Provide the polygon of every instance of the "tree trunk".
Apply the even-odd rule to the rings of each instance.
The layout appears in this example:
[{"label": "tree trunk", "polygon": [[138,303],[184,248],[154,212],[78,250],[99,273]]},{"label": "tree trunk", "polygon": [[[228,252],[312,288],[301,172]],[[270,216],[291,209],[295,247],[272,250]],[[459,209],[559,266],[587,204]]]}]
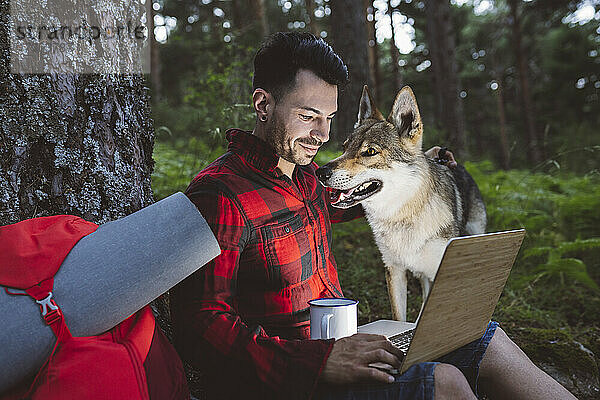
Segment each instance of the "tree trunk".
[{"label": "tree trunk", "polygon": [[[379,104],[380,90],[380,80],[379,57],[379,46],[377,42],[375,24],[375,9],[371,0],[364,0],[365,19],[367,28],[368,59],[369,63],[369,86],[372,90],[371,93],[376,104]],[[372,20],[369,22],[369,16],[372,16]]]},{"label": "tree trunk", "polygon": [[517,0],[509,0],[510,11],[512,18],[512,27],[514,44],[513,48],[515,53],[520,87],[520,94],[527,131],[527,136],[528,143],[527,147],[529,156],[535,165],[541,161],[540,143],[538,139],[538,133],[535,124],[534,117],[535,113],[531,95],[527,70],[527,56],[522,44],[520,21],[518,10]]},{"label": "tree trunk", "polygon": [[391,6],[391,0],[388,0],[388,12],[390,16],[391,24],[391,32],[392,34],[390,46],[390,51],[392,72],[392,76],[394,87],[394,95],[399,92],[402,87],[402,77],[399,68],[399,64],[398,49],[396,45],[396,30],[393,21],[393,14],[396,8]]},{"label": "tree trunk", "polygon": [[459,90],[458,67],[455,58],[455,40],[450,15],[450,5],[448,0],[426,0],[427,36],[430,53],[432,73],[432,84],[435,100],[435,111],[436,123],[446,132],[447,144],[455,154],[462,158],[466,156],[467,151],[466,144],[466,138],[464,130],[464,119],[462,102],[459,97]]},{"label": "tree trunk", "polygon": [[368,54],[364,39],[367,34],[362,0],[330,0],[331,14],[331,37],[335,50],[345,62],[349,70],[350,83],[341,91],[338,97],[338,111],[332,136],[333,141],[341,143],[352,130],[357,118],[357,112],[363,85],[368,82],[369,73]]},{"label": "tree trunk", "polygon": [[[8,224],[34,217],[62,214],[74,214],[96,223],[102,223],[125,216],[153,202],[150,177],[153,167],[152,153],[154,137],[148,102],[148,92],[142,75],[83,75],[72,73],[48,74],[11,74],[9,68],[10,47],[5,27],[10,16],[7,1],[0,4],[0,73],[0,188],[0,225]],[[95,45],[103,46],[101,40]]]},{"label": "tree trunk", "polygon": [[[151,51],[151,69],[150,73],[151,79],[152,96],[155,101],[162,97],[161,65],[160,48],[160,44],[155,38],[153,33],[150,35]],[[150,32],[155,32],[154,31],[154,20],[152,17],[150,24]],[[156,14],[154,11],[152,15]]]},{"label": "tree trunk", "polygon": [[504,83],[502,79],[497,79],[498,86],[497,91],[497,103],[499,120],[500,130],[501,158],[502,168],[506,170],[510,169],[510,150],[507,132],[506,116],[504,104],[504,96],[503,87]]},{"label": "tree trunk", "polygon": [[258,22],[260,26],[260,31],[264,39],[269,35],[270,31],[266,13],[265,6],[265,0],[252,0],[251,5],[252,3],[252,8],[254,13],[254,17]]},{"label": "tree trunk", "polygon": [[231,3],[231,13],[233,25],[239,40],[242,37],[247,38],[251,38],[251,42],[256,40],[256,36],[265,38],[264,37],[268,36],[270,30],[266,14],[265,0],[233,0]]},{"label": "tree trunk", "polygon": [[310,32],[319,37],[321,31],[320,26],[317,19],[315,15],[316,5],[315,0],[305,0],[305,5],[307,12],[309,15],[309,26]]}]

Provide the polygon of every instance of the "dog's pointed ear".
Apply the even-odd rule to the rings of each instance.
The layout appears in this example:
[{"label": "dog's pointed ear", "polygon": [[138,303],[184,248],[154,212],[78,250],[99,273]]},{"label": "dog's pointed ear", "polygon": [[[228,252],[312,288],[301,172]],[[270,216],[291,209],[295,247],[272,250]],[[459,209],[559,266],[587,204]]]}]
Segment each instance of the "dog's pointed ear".
[{"label": "dog's pointed ear", "polygon": [[422,142],[422,135],[423,131],[422,122],[414,93],[410,87],[406,86],[398,93],[390,114],[388,117],[388,121],[394,125],[398,131],[400,135],[408,138],[416,144],[420,146]]},{"label": "dog's pointed ear", "polygon": [[355,127],[359,126],[363,121],[370,118],[375,119],[382,120],[386,120],[381,113],[376,107],[370,95],[367,85],[364,85],[360,102],[358,113],[358,118]]}]

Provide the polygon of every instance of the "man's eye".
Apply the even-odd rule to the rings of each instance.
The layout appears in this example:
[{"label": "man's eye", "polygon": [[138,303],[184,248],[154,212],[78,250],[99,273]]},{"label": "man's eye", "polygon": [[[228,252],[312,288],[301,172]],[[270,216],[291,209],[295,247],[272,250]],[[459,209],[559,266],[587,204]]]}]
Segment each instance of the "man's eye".
[{"label": "man's eye", "polygon": [[312,120],[312,116],[307,115],[299,114],[299,117],[304,121],[308,121]]},{"label": "man's eye", "polygon": [[379,153],[378,152],[376,149],[372,148],[368,148],[363,154],[365,156],[373,156]]}]

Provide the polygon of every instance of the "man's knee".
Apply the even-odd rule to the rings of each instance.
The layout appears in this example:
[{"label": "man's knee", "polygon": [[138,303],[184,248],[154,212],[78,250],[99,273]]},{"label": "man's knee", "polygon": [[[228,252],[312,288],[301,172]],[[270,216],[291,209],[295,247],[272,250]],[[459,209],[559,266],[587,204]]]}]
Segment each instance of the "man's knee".
[{"label": "man's knee", "polygon": [[493,377],[498,374],[503,373],[507,366],[516,365],[531,364],[530,360],[527,356],[508,336],[499,326],[486,350],[480,366],[480,378],[484,380]]},{"label": "man's knee", "polygon": [[460,370],[454,366],[449,364],[437,364],[434,372],[435,394],[435,400],[450,399],[476,399],[471,389],[467,380]]}]

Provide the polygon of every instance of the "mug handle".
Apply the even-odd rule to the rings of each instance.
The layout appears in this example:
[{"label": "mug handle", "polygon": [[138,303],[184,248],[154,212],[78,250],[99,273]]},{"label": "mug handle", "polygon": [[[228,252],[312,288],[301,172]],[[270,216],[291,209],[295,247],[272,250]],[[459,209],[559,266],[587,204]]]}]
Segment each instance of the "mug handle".
[{"label": "mug handle", "polygon": [[330,337],[330,324],[329,322],[333,314],[329,313],[327,314],[323,314],[321,321],[321,339],[329,339]]}]

